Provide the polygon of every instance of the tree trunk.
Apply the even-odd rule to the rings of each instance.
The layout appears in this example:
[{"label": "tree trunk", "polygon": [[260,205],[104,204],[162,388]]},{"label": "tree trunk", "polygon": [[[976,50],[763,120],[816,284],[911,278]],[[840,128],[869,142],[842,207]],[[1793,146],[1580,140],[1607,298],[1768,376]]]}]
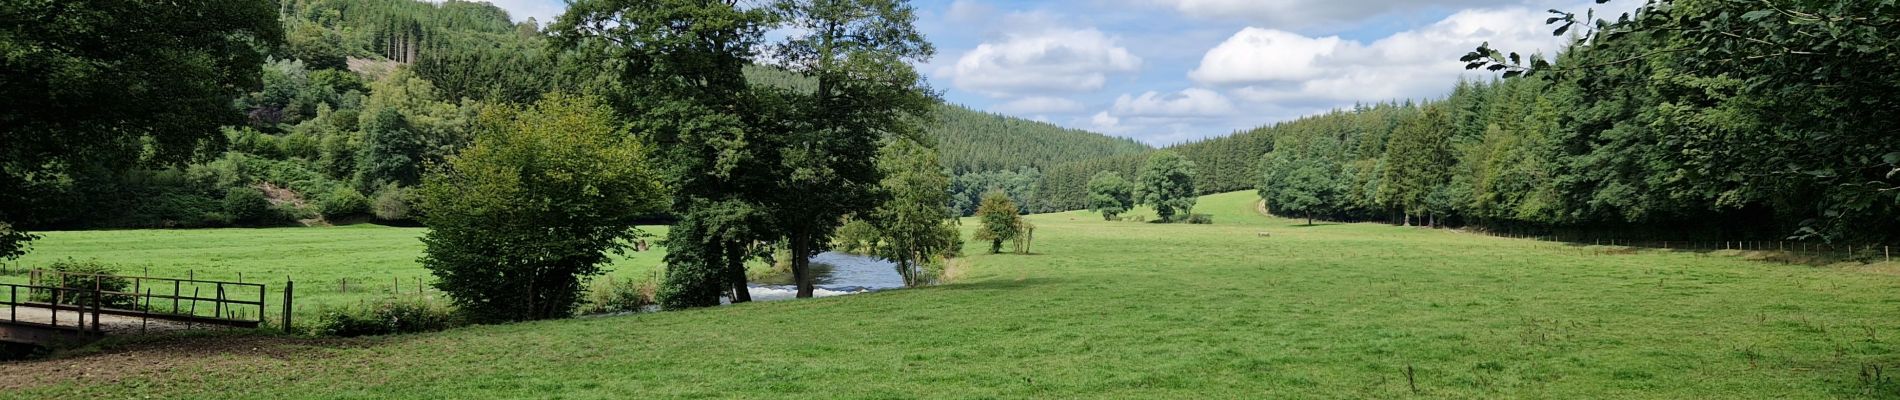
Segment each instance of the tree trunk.
[{"label": "tree trunk", "polygon": [[809,258],[811,246],[809,234],[796,233],[791,235],[791,265],[797,289],[796,298],[812,298],[815,292],[812,277],[809,268]]},{"label": "tree trunk", "polygon": [[1313,218],[1312,214],[1309,211],[1306,216],[1307,221],[1306,225],[1310,226],[1314,225]]},{"label": "tree trunk", "polygon": [[725,252],[728,280],[731,287],[731,303],[735,304],[749,302],[751,301],[744,265],[745,255],[745,248],[734,243],[728,243]]}]

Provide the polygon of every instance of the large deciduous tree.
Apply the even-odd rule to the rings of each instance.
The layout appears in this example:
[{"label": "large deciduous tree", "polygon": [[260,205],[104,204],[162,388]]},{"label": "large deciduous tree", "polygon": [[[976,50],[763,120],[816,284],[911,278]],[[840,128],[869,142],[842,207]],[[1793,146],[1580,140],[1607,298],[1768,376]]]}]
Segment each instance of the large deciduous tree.
[{"label": "large deciduous tree", "polygon": [[1088,182],[1088,209],[1100,213],[1107,220],[1114,220],[1118,215],[1131,209],[1135,203],[1133,184],[1124,179],[1118,171],[1104,171],[1096,174]]},{"label": "large deciduous tree", "polygon": [[1332,204],[1337,204],[1337,197],[1340,191],[1337,175],[1325,162],[1308,158],[1292,159],[1281,153],[1269,153],[1264,159],[1261,169],[1264,173],[1257,192],[1271,210],[1282,215],[1298,215],[1306,217],[1308,225],[1313,225],[1314,214],[1328,212]]},{"label": "large deciduous tree", "polygon": [[140,1],[12,1],[0,7],[0,93],[0,260],[21,255],[32,236],[18,227],[35,222],[33,210],[59,177],[77,168],[129,168],[139,163],[175,165],[188,160],[204,147],[221,147],[224,139],[218,127],[242,122],[241,115],[230,106],[233,99],[260,86],[259,68],[265,61],[262,50],[282,40],[282,33],[273,4],[260,0],[182,0],[162,2]]},{"label": "large deciduous tree", "polygon": [[910,63],[926,61],[935,51],[913,24],[917,18],[913,7],[903,0],[777,0],[770,7],[779,13],[789,37],[774,48],[774,61],[790,72],[816,81],[816,88],[797,97],[780,152],[787,173],[778,178],[778,199],[772,207],[791,254],[791,265],[800,298],[811,297],[815,287],[808,257],[818,254],[846,215],[872,210],[881,200],[876,186],[883,179],[875,164],[880,141],[892,137],[911,137],[921,133],[920,121],[931,112],[936,100]]},{"label": "large deciduous tree", "polygon": [[423,239],[427,249],[421,263],[438,278],[435,286],[447,293],[464,312],[477,321],[510,321],[567,317],[579,303],[589,277],[600,274],[610,255],[625,251],[641,233],[636,227],[637,218],[661,210],[666,198],[655,172],[648,167],[645,147],[616,122],[611,110],[590,99],[553,95],[526,109],[498,108],[483,112],[474,144],[448,159],[444,167],[425,178],[421,191],[422,221],[431,228]]},{"label": "large deciduous tree", "polygon": [[666,239],[668,272],[660,294],[661,305],[671,308],[717,305],[722,294],[738,302],[750,300],[744,277],[744,261],[762,253],[760,244],[780,237],[771,207],[787,169],[780,156],[788,138],[792,92],[749,85],[744,72],[763,44],[763,34],[775,17],[769,8],[738,8],[728,0],[582,0],[575,2],[551,29],[553,42],[570,53],[564,68],[577,80],[610,99],[632,123],[634,131],[651,144],[673,197],[672,212],[682,219]]},{"label": "large deciduous tree", "polygon": [[1172,151],[1161,151],[1151,155],[1141,171],[1138,179],[1136,196],[1139,203],[1149,205],[1154,208],[1160,221],[1174,221],[1177,216],[1185,217],[1190,213],[1197,200],[1194,180],[1196,164]]}]

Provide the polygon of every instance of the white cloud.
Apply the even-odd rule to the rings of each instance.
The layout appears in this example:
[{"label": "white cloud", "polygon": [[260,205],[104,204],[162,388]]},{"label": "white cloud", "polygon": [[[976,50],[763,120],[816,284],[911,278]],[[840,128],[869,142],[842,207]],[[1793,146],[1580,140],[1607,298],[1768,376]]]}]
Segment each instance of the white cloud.
[{"label": "white cloud", "polygon": [[1188,74],[1197,82],[1214,84],[1303,79],[1319,74],[1322,68],[1316,63],[1321,58],[1330,56],[1342,46],[1342,40],[1337,37],[1312,38],[1285,31],[1248,27],[1237,33],[1205,54],[1199,67]]},{"label": "white cloud", "polygon": [[1183,14],[1201,18],[1246,20],[1270,26],[1295,28],[1356,21],[1383,14],[1405,12],[1431,7],[1457,8],[1495,4],[1494,0],[1148,0],[1156,4],[1172,8]]},{"label": "white cloud", "polygon": [[1138,96],[1122,95],[1115,102],[1111,110],[1118,117],[1172,118],[1202,118],[1228,115],[1235,112],[1235,107],[1229,99],[1217,92],[1198,88],[1189,88],[1174,94],[1166,95],[1151,90]]},{"label": "white cloud", "polygon": [[1064,98],[1041,96],[1030,96],[991,107],[991,111],[1002,113],[1020,115],[1054,113],[1070,113],[1079,112],[1084,108],[1082,104],[1076,101]]},{"label": "white cloud", "polygon": [[1314,105],[1346,102],[1428,97],[1444,93],[1465,71],[1456,58],[1477,44],[1488,41],[1497,48],[1524,52],[1526,56],[1538,50],[1551,55],[1564,41],[1549,34],[1547,27],[1534,23],[1544,15],[1522,7],[1505,9],[1461,11],[1429,26],[1390,35],[1369,44],[1333,37],[1313,38],[1287,32],[1256,28],[1244,29],[1206,54],[1201,65],[1188,75],[1199,83],[1230,88],[1233,96],[1245,101]]},{"label": "white cloud", "polygon": [[1109,74],[1133,72],[1141,67],[1142,59],[1116,44],[1116,40],[1096,29],[1069,29],[1053,28],[1032,32],[1006,34],[1002,41],[984,43],[962,55],[955,64],[938,70],[938,75],[947,77],[958,88],[997,97],[1004,97],[1015,94],[1056,91],[1067,92],[1081,92],[1099,89],[1105,86]]}]

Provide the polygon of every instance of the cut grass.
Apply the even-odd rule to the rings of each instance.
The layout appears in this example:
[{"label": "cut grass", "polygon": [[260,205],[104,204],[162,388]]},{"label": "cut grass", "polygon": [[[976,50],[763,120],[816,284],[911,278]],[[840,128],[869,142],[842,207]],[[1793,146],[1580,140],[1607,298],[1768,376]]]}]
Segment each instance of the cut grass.
[{"label": "cut grass", "polygon": [[[1035,255],[971,255],[955,283],[935,287],[830,298],[614,317],[474,327],[443,332],[354,340],[236,341],[228,351],[171,351],[163,345],[135,345],[77,358],[0,366],[0,397],[59,398],[148,396],[166,398],[1246,398],[1900,398],[1900,385],[1862,377],[1873,366],[1900,371],[1900,279],[1886,266],[1846,268],[1773,265],[1719,254],[1643,250],[1604,256],[1564,244],[1369,224],[1306,225],[1257,215],[1249,192],[1204,197],[1196,211],[1215,215],[1216,225],[1105,222],[1089,212],[1036,215]],[[54,366],[81,368],[117,378],[96,380],[39,372]]]},{"label": "cut grass", "polygon": [[[417,260],[423,255],[422,228],[402,228],[373,225],[356,225],[339,227],[242,229],[81,231],[39,233],[45,237],[33,243],[33,251],[8,267],[14,273],[0,277],[4,283],[27,283],[28,277],[19,269],[42,268],[58,260],[95,260],[119,266],[120,274],[160,277],[261,283],[267,285],[267,322],[279,322],[283,286],[287,279],[296,281],[294,320],[307,322],[325,307],[343,306],[400,293],[434,292],[428,285],[429,273]],[[617,279],[640,279],[657,270],[664,250],[656,245],[653,250],[616,258],[609,274]],[[199,285],[200,297],[212,297],[213,285]],[[255,291],[231,294],[234,299],[254,300]],[[667,232],[664,226],[642,228],[657,236]],[[173,288],[168,284],[154,289],[156,294],[169,294]],[[194,287],[185,285],[181,291],[190,296]],[[169,311],[169,302],[158,307]],[[647,241],[658,244],[658,236]]]}]

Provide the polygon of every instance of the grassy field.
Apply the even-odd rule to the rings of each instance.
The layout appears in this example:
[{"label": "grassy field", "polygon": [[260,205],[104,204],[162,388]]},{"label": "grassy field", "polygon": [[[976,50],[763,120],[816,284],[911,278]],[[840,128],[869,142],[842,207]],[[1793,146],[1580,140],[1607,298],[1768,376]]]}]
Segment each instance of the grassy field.
[{"label": "grassy field", "polygon": [[[28,277],[20,269],[42,268],[58,260],[95,260],[119,266],[121,274],[266,283],[269,321],[277,321],[285,280],[296,281],[295,320],[307,321],[325,307],[343,306],[390,295],[399,284],[402,293],[433,292],[425,283],[429,273],[417,260],[423,255],[422,228],[402,228],[373,225],[354,225],[337,227],[307,228],[173,230],[140,230],[45,232],[29,255],[7,266],[13,272],[0,277],[0,283],[27,283]],[[656,246],[654,251],[635,253],[617,259],[609,274],[617,279],[641,278],[658,269],[664,249]],[[644,227],[645,232],[664,235],[666,226]],[[212,285],[200,285],[204,297],[211,297]],[[255,293],[232,294],[250,301]],[[173,289],[167,284],[156,291],[169,292]],[[192,286],[180,289],[189,296]]]},{"label": "grassy field", "polygon": [[[851,296],[627,316],[474,327],[436,333],[364,339],[227,338],[136,344],[76,358],[0,365],[0,398],[156,397],[163,398],[1289,398],[1900,398],[1900,318],[1900,274],[1891,266],[1793,266],[1746,260],[1742,254],[1611,249],[1370,224],[1320,224],[1260,217],[1248,192],[1203,197],[1197,212],[1212,213],[1217,225],[1169,225],[1104,221],[1088,213],[1037,215],[1035,255],[974,255],[963,260],[957,282],[935,287]],[[272,244],[260,239],[241,253],[285,259],[273,268],[291,269],[333,259],[373,256],[385,264],[408,262],[415,249],[276,256],[318,244]],[[116,232],[49,236],[40,249],[69,255],[65,242]],[[173,262],[256,265],[234,254],[221,259]],[[303,230],[281,235],[327,235],[327,231]],[[1883,379],[1866,376],[1878,365]]]}]

